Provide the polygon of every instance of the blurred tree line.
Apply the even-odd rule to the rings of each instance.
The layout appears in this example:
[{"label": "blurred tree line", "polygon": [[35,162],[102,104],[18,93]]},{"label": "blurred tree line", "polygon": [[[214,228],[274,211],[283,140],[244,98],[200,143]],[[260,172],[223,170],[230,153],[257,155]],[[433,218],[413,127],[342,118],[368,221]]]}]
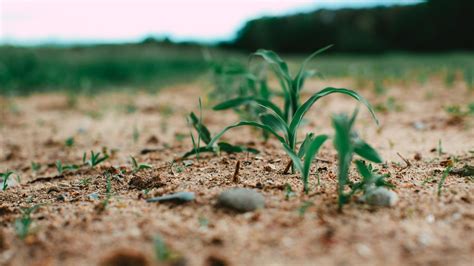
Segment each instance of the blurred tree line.
[{"label": "blurred tree line", "polygon": [[250,21],[239,31],[236,39],[231,42],[222,44],[223,47],[235,48],[252,51],[262,48],[274,50],[280,52],[293,53],[310,52],[331,43],[336,44],[331,51],[375,53],[386,51],[400,51],[429,52],[455,50],[474,50],[474,0],[430,0],[425,2],[413,5],[366,8],[360,9],[319,10],[309,13],[277,17],[266,17]]}]

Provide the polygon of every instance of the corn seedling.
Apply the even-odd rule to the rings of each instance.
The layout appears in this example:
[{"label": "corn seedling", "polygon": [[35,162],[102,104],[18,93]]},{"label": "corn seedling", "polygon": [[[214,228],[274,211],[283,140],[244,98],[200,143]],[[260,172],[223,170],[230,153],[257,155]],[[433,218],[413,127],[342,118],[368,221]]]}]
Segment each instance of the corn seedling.
[{"label": "corn seedling", "polygon": [[110,199],[112,195],[111,190],[112,186],[111,185],[111,176],[110,174],[106,174],[106,197],[104,201],[104,205],[107,206]]},{"label": "corn seedling", "polygon": [[[347,186],[353,185],[349,178],[349,170],[353,157],[354,153],[367,160],[377,163],[382,163],[382,159],[372,147],[364,141],[359,138],[353,129],[353,125],[357,115],[357,109],[350,118],[344,114],[338,115],[334,115],[332,119],[332,123],[335,130],[335,134],[333,142],[335,148],[338,154],[338,185],[337,189],[338,193],[338,204],[340,211],[344,204],[348,203],[351,197],[355,193],[354,189],[349,193],[345,192]],[[367,181],[373,179],[367,177]],[[363,186],[364,182],[358,186]],[[364,172],[363,176],[368,175]]]},{"label": "corn seedling", "polygon": [[252,95],[248,96],[235,98],[224,102],[214,107],[214,110],[221,110],[231,108],[235,108],[241,105],[256,103],[265,107],[271,107],[275,112],[278,108],[277,112],[281,117],[285,121],[289,124],[297,112],[300,106],[300,95],[305,81],[307,78],[320,74],[316,71],[306,70],[306,65],[317,55],[329,49],[332,45],[329,45],[315,52],[305,59],[295,77],[291,77],[287,63],[280,58],[275,52],[261,49],[251,56],[260,56],[268,63],[278,79],[283,92],[284,102],[283,110],[281,110],[269,101],[269,97],[260,97]]},{"label": "corn seedling", "polygon": [[22,208],[21,211],[21,217],[15,220],[15,230],[18,237],[23,240],[27,237],[30,233],[32,222],[31,214],[35,212],[41,205],[42,204],[38,204],[33,206],[29,208]]},{"label": "corn seedling", "polygon": [[[247,152],[254,153],[258,153],[258,151],[254,149],[242,146],[235,146],[230,144],[226,142],[221,142],[217,143],[217,147],[210,143],[212,139],[211,134],[208,128],[203,124],[201,114],[199,118],[192,112],[188,115],[188,122],[196,131],[198,136],[197,141],[192,132],[190,130],[190,134],[193,145],[193,149],[185,153],[182,157],[183,159],[188,157],[194,155],[199,159],[199,154],[205,152],[210,153],[217,154],[222,151],[229,153]],[[207,145],[208,146],[201,146],[201,140]]]},{"label": "corn seedling", "polygon": [[0,177],[2,178],[2,190],[5,191],[8,187],[8,180],[13,173],[12,171],[8,171],[4,173],[0,173]]},{"label": "corn seedling", "polygon": [[70,148],[70,147],[74,146],[75,142],[74,138],[72,137],[70,137],[66,139],[65,142],[65,146]]},{"label": "corn seedling", "polygon": [[448,166],[443,172],[443,173],[439,182],[438,183],[438,189],[437,194],[439,198],[441,196],[443,187],[446,179],[448,175],[449,175],[452,168],[452,166]]},{"label": "corn seedling", "polygon": [[100,152],[96,153],[95,154],[92,150],[90,153],[90,159],[87,159],[87,155],[84,151],[83,158],[83,163],[87,165],[92,168],[103,162],[109,158],[110,157],[106,154],[105,153],[103,157],[99,156],[102,154]]},{"label": "corn seedling", "polygon": [[63,171],[71,170],[71,171],[79,169],[79,166],[71,164],[72,165],[63,165],[61,161],[59,160],[57,160],[56,163],[56,168],[59,176],[60,175],[61,175],[65,172]]},{"label": "corn seedling", "polygon": [[41,165],[40,164],[35,162],[31,162],[31,168],[33,172],[37,172],[41,169]]},{"label": "corn seedling", "polygon": [[152,168],[149,164],[143,163],[138,163],[134,157],[132,156],[130,156],[132,164],[133,170],[134,174],[135,173],[143,169],[148,169]]},{"label": "corn seedling", "polygon": [[162,262],[167,261],[171,259],[171,253],[166,244],[161,237],[161,236],[158,235],[154,237],[153,240],[155,255],[158,261]]}]

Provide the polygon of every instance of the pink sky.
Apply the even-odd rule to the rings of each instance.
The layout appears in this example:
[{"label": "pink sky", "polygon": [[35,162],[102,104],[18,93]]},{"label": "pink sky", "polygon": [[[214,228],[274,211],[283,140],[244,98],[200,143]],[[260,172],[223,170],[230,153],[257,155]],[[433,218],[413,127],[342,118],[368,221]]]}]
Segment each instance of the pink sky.
[{"label": "pink sky", "polygon": [[192,39],[199,40],[230,39],[246,20],[264,15],[277,15],[292,12],[312,10],[317,7],[331,7],[340,4],[356,6],[362,3],[372,3],[387,2],[383,0],[355,0],[349,1],[327,0],[322,1],[308,0],[241,0],[237,1],[227,0],[215,1],[207,0],[203,1],[193,0],[154,0],[29,0],[0,0],[0,42],[20,42],[68,41],[134,41],[140,39],[149,34],[169,35],[176,40]]}]

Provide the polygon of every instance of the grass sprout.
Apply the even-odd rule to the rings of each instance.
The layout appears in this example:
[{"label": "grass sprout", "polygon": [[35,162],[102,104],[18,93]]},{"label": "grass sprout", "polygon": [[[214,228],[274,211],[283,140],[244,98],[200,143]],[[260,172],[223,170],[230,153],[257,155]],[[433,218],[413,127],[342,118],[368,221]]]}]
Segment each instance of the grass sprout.
[{"label": "grass sprout", "polygon": [[41,208],[41,204],[38,204],[28,208],[22,208],[21,211],[21,217],[15,220],[14,226],[15,228],[16,233],[19,238],[23,240],[30,234],[31,230],[32,221],[31,214],[35,212],[40,206]]},{"label": "grass sprout", "polygon": [[83,163],[87,165],[92,168],[103,162],[109,158],[110,157],[106,154],[103,154],[105,155],[101,157],[101,152],[95,153],[93,152],[95,151],[90,151],[90,157],[88,160],[86,152],[84,152],[83,157]]},{"label": "grass sprout", "polygon": [[130,156],[131,162],[132,162],[133,172],[135,173],[139,171],[144,169],[148,169],[152,168],[152,166],[148,164],[144,163],[138,163],[134,157],[132,156]]},{"label": "grass sprout", "polygon": [[0,173],[0,177],[2,178],[2,190],[5,191],[8,187],[8,181],[10,177],[14,172],[12,171],[8,171],[8,170],[4,173]]},{"label": "grass sprout", "polygon": [[348,203],[353,194],[359,189],[363,190],[368,186],[368,182],[372,183],[374,179],[373,175],[366,172],[370,172],[370,170],[364,168],[361,163],[357,163],[360,172],[362,170],[363,182],[353,187],[351,192],[347,193],[346,190],[347,187],[353,185],[349,178],[349,170],[354,154],[356,154],[365,159],[377,163],[382,163],[382,158],[378,155],[377,151],[364,141],[358,137],[353,128],[354,123],[358,112],[357,108],[351,118],[344,114],[337,115],[333,115],[332,122],[335,133],[333,143],[338,155],[338,184],[337,188],[338,194],[338,206],[341,211],[344,204]]}]

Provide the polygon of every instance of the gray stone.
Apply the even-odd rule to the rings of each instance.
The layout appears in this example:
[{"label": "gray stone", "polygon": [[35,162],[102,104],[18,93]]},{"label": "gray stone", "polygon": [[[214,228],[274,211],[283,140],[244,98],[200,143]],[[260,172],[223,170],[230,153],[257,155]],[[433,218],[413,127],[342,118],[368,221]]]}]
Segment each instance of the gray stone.
[{"label": "gray stone", "polygon": [[152,198],[145,200],[148,202],[169,202],[182,203],[192,201],[195,199],[195,193],[193,192],[179,192],[175,193],[162,196]]},{"label": "gray stone", "polygon": [[229,208],[240,212],[244,212],[255,211],[253,210],[264,208],[265,202],[264,196],[260,193],[256,191],[251,189],[239,188],[231,189],[222,192],[218,197],[218,201],[217,203],[219,206]]},{"label": "gray stone", "polygon": [[362,201],[368,204],[378,206],[394,206],[398,201],[398,196],[395,192],[383,187],[378,187],[369,191],[362,197]]}]

